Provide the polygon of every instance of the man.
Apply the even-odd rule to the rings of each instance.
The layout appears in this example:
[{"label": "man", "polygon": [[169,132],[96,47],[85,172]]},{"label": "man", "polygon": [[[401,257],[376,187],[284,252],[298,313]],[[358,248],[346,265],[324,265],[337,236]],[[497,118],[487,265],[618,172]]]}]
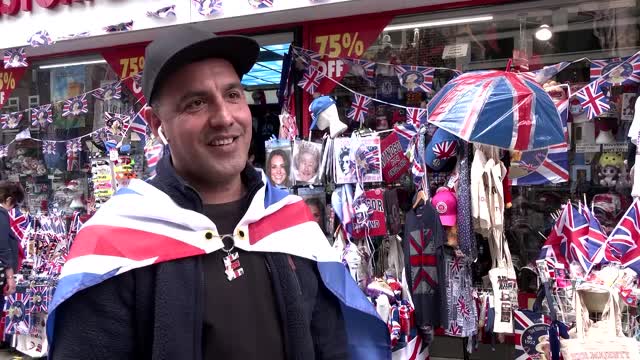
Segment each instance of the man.
[{"label": "man", "polygon": [[[106,203],[80,231],[75,240],[49,309],[48,332],[51,359],[330,359],[365,358],[365,350],[375,359],[388,358],[388,337],[384,323],[375,318],[362,293],[331,264],[319,244],[326,241],[303,201],[271,186],[263,175],[246,163],[251,139],[251,116],[239,78],[255,64],[260,47],[248,37],[213,37],[188,26],[173,31],[172,36],[154,41],[146,49],[143,91],[151,106],[145,110],[145,116],[154,133],[167,145],[155,177],[149,184],[136,180]],[[351,319],[359,323],[360,328],[351,329]]]}]

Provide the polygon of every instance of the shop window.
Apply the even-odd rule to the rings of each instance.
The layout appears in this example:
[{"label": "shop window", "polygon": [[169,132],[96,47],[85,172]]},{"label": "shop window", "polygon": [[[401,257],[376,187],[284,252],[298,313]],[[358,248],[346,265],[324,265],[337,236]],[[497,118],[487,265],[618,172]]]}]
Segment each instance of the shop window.
[{"label": "shop window", "polygon": [[[105,145],[105,133],[99,133],[109,124],[105,123],[106,113],[113,115],[125,115],[132,122],[133,116],[142,106],[123,83],[120,88],[119,96],[101,98],[96,90],[118,82],[118,75],[98,56],[84,56],[80,58],[70,58],[36,61],[32,63],[21,78],[11,96],[0,112],[4,114],[21,114],[20,123],[2,128],[2,143],[8,146],[8,155],[2,159],[0,176],[5,179],[21,182],[28,194],[22,209],[31,213],[52,212],[58,215],[69,215],[75,211],[86,211],[95,198],[91,181],[91,160],[99,157],[108,158]],[[109,137],[129,151],[121,151],[121,156],[130,155],[134,160],[137,170],[141,171],[144,158],[142,152],[144,145],[139,136],[116,131]],[[68,110],[64,101],[84,95],[85,104],[79,103],[78,113],[65,114]],[[36,108],[51,105],[50,119],[46,113],[36,121],[31,120]],[[79,140],[77,151],[72,154],[67,149],[68,140]],[[28,130],[30,139],[17,140],[16,136]],[[49,142],[50,148],[44,151],[44,142]]]}]

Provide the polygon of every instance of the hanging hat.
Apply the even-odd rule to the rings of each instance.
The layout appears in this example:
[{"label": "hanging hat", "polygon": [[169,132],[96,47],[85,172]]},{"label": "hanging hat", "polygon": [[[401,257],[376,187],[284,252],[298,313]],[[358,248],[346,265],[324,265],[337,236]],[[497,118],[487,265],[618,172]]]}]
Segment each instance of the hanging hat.
[{"label": "hanging hat", "polygon": [[455,159],[458,151],[458,138],[452,134],[442,129],[437,129],[425,150],[426,165],[430,168],[436,171],[440,171],[453,159]]},{"label": "hanging hat", "polygon": [[455,195],[452,191],[445,187],[440,187],[437,191],[435,195],[432,199],[432,204],[438,213],[440,217],[441,222],[443,226],[455,226],[457,222],[457,200]]},{"label": "hanging hat", "polygon": [[323,130],[329,128],[331,138],[334,138],[345,131],[348,127],[340,121],[336,104],[334,99],[328,96],[321,96],[312,101],[309,107],[309,109],[313,121],[310,127],[310,131],[316,129]]}]

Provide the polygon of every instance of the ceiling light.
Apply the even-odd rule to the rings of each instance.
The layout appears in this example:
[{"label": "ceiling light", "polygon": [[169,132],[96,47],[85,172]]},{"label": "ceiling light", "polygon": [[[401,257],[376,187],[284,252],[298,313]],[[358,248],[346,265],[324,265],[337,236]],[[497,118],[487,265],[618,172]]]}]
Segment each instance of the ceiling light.
[{"label": "ceiling light", "polygon": [[91,60],[87,61],[72,62],[66,63],[59,63],[55,64],[43,65],[39,66],[39,69],[48,69],[64,67],[83,65],[97,64],[106,63],[106,60]]},{"label": "ceiling light", "polygon": [[479,22],[484,22],[493,20],[493,15],[484,15],[482,16],[468,17],[451,19],[422,22],[412,23],[393,25],[388,26],[383,30],[388,31],[419,28],[430,27],[435,27],[449,25],[463,24]]},{"label": "ceiling light", "polygon": [[553,34],[549,26],[545,24],[544,24],[540,26],[540,27],[535,33],[536,40],[537,39],[541,41],[547,41],[551,39]]}]

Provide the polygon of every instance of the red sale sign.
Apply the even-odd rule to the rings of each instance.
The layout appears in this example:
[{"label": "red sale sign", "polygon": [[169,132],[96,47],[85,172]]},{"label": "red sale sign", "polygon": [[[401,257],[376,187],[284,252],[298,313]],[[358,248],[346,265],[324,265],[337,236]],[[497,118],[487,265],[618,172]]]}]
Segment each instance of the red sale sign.
[{"label": "red sale sign", "polygon": [[144,104],[146,104],[141,84],[141,73],[144,68],[144,61],[145,45],[139,45],[137,46],[106,50],[102,52],[102,55],[107,62],[120,78],[123,79],[123,83],[131,90],[138,101]]},{"label": "red sale sign", "polygon": [[12,93],[15,89],[17,85],[25,73],[28,68],[11,68],[7,69],[1,66],[0,71],[0,109],[5,105]]},{"label": "red sale sign", "polygon": [[359,59],[374,42],[391,20],[393,16],[382,16],[360,21],[345,21],[310,25],[308,33],[310,37],[308,44],[310,49],[322,55],[323,59],[318,66],[323,75],[334,80],[323,79],[317,91],[322,94],[329,94],[336,85],[334,81],[339,82],[347,73],[349,69],[348,64],[339,58],[348,58]]}]

